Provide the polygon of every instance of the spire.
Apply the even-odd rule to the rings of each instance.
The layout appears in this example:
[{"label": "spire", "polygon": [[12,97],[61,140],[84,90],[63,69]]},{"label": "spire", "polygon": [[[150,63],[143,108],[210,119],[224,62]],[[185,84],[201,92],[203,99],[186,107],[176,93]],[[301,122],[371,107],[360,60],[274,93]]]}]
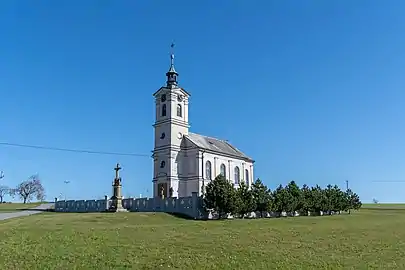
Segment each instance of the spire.
[{"label": "spire", "polygon": [[171,45],[170,62],[170,66],[169,70],[166,74],[167,78],[167,86],[170,87],[177,86],[177,78],[178,74],[175,69],[174,64],[174,48],[175,44],[173,42]]}]

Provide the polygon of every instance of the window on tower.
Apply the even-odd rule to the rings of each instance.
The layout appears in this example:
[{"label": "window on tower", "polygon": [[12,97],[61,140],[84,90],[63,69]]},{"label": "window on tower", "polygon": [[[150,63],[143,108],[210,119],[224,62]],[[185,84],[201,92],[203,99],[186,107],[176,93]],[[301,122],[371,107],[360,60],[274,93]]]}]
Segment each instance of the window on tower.
[{"label": "window on tower", "polygon": [[164,168],[165,166],[165,161],[161,161],[160,168]]},{"label": "window on tower", "polygon": [[166,104],[163,104],[162,109],[162,115],[161,113],[162,116],[166,116]]},{"label": "window on tower", "polygon": [[249,179],[249,173],[248,169],[245,169],[245,180],[248,187],[249,187],[250,182]]},{"label": "window on tower", "polygon": [[177,106],[177,115],[178,117],[182,117],[182,107],[179,103]]},{"label": "window on tower", "polygon": [[220,169],[220,173],[225,179],[226,177],[226,166],[223,164],[221,164]]}]

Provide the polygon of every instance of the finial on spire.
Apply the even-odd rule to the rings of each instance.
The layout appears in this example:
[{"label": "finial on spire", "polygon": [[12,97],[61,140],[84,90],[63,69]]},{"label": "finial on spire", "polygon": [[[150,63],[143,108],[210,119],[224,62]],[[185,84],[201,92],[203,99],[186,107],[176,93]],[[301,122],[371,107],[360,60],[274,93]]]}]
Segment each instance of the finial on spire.
[{"label": "finial on spire", "polygon": [[170,48],[171,46],[171,65],[174,65],[174,48],[175,44],[176,43],[172,42]]},{"label": "finial on spire", "polygon": [[178,73],[176,71],[174,67],[174,48],[175,44],[173,41],[170,46],[171,47],[170,54],[170,66],[169,70],[166,74],[167,78],[167,85],[170,86],[176,86],[177,84],[177,77]]}]

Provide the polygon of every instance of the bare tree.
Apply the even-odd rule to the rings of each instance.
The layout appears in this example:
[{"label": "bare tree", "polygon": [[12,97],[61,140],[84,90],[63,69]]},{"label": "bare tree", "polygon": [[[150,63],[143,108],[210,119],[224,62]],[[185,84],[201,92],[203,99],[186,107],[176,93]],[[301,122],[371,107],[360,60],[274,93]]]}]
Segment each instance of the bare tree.
[{"label": "bare tree", "polygon": [[3,203],[3,200],[6,195],[10,193],[10,188],[6,186],[2,185],[0,187],[0,203]]},{"label": "bare tree", "polygon": [[24,203],[31,201],[34,197],[38,200],[43,200],[45,196],[45,191],[40,180],[39,180],[38,176],[34,175],[35,176],[32,176],[27,180],[19,184],[12,192],[15,196],[16,195],[22,199]]},{"label": "bare tree", "polygon": [[378,200],[374,198],[373,197],[373,202],[374,204],[378,204]]}]

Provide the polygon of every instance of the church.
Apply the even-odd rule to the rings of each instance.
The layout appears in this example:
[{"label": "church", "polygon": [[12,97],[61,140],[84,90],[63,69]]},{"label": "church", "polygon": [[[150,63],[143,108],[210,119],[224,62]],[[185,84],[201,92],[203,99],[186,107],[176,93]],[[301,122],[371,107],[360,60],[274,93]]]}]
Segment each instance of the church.
[{"label": "church", "polygon": [[152,157],[154,162],[153,183],[153,197],[187,197],[196,191],[200,197],[206,184],[217,176],[221,174],[237,188],[242,180],[250,187],[253,180],[253,168],[254,160],[226,141],[190,132],[189,117],[189,102],[190,94],[178,84],[178,75],[174,66],[174,55],[172,51],[169,71],[166,74],[167,80],[166,84],[154,93],[156,112],[154,127],[154,148]]}]

